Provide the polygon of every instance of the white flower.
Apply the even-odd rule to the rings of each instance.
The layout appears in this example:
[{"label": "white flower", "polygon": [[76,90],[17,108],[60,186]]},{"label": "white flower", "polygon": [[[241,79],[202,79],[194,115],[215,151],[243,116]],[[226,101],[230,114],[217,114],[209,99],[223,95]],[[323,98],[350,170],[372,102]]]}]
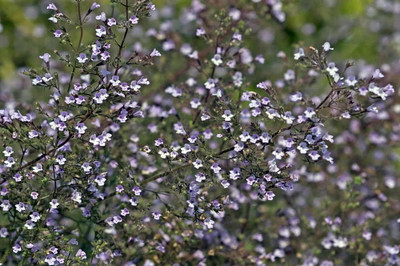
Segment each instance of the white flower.
[{"label": "white flower", "polygon": [[12,155],[14,151],[13,151],[12,147],[7,146],[3,152],[4,156],[8,157]]},{"label": "white flower", "polygon": [[84,63],[88,60],[87,56],[85,55],[87,54],[81,53],[77,58],[78,62],[83,64]]},{"label": "white flower", "polygon": [[158,50],[154,49],[153,50],[150,55],[150,57],[160,57],[161,55],[161,54]]},{"label": "white flower", "polygon": [[223,116],[222,114],[222,118],[224,118],[224,120],[228,122],[231,121],[231,120],[234,116],[231,112],[230,110],[225,110]]},{"label": "white flower", "polygon": [[33,172],[37,173],[42,171],[43,169],[41,164],[39,163],[37,163],[36,166],[35,166],[32,168]]},{"label": "white flower", "polygon": [[48,63],[50,61],[51,55],[47,53],[44,54],[38,57],[41,59],[46,63]]},{"label": "white flower", "polygon": [[375,79],[379,79],[384,77],[384,76],[380,71],[379,69],[376,69],[373,74],[373,78]]},{"label": "white flower", "polygon": [[219,54],[215,54],[213,58],[211,60],[214,65],[218,66],[222,64],[223,63],[222,58],[223,57]]},{"label": "white flower", "polygon": [[208,229],[212,229],[215,223],[214,221],[209,218],[207,218],[204,220],[204,224]]},{"label": "white flower", "polygon": [[332,62],[330,63],[329,63],[327,68],[326,69],[330,76],[334,77],[338,70],[338,68],[334,65],[336,64]]},{"label": "white flower", "polygon": [[305,56],[304,50],[301,48],[299,48],[298,52],[294,54],[294,58],[295,60],[299,60],[300,58]]},{"label": "white flower", "polygon": [[106,28],[103,26],[98,26],[96,29],[96,36],[99,37],[103,37],[101,36],[106,35]]},{"label": "white flower", "polygon": [[196,159],[196,161],[192,163],[195,168],[198,169],[202,167],[203,167],[202,161],[200,159]]},{"label": "white flower", "polygon": [[326,52],[332,50],[334,50],[334,48],[331,48],[331,46],[329,42],[325,42],[322,46],[324,51]]},{"label": "white flower", "polygon": [[205,31],[204,28],[200,28],[196,30],[196,36],[199,36],[197,37],[204,35],[205,35]]}]

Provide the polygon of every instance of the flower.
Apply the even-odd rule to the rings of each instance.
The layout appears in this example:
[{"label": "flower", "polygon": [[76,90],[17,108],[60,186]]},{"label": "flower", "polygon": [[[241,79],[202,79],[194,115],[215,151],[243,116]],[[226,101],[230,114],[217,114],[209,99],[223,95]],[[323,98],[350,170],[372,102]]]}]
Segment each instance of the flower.
[{"label": "flower", "polygon": [[159,220],[161,216],[161,213],[157,211],[152,213],[153,217],[155,220]]},{"label": "flower", "polygon": [[138,24],[139,20],[139,18],[134,15],[129,18],[129,22],[132,24]]},{"label": "flower", "polygon": [[150,54],[150,57],[160,57],[161,55],[161,54],[158,50],[154,49],[153,50]]},{"label": "flower", "polygon": [[79,122],[76,126],[75,128],[81,136],[82,135],[85,133],[85,132],[87,128],[83,122]]},{"label": "flower", "polygon": [[320,156],[317,151],[313,151],[315,150],[312,151],[309,153],[308,154],[312,160],[317,161],[320,157]]},{"label": "flower", "polygon": [[46,8],[48,10],[53,10],[57,11],[57,8],[54,3],[50,3]]},{"label": "flower", "polygon": [[327,52],[331,50],[334,50],[334,48],[331,48],[331,46],[329,42],[325,42],[322,46],[324,51]]},{"label": "flower", "polygon": [[107,34],[106,29],[104,26],[97,26],[96,29],[96,35],[97,37],[101,37]]},{"label": "flower", "polygon": [[331,62],[332,63],[329,63],[327,68],[325,69],[328,71],[329,75],[334,76],[335,76],[335,75],[338,70],[338,69],[339,68],[335,67],[335,63]]},{"label": "flower", "polygon": [[7,146],[3,152],[4,156],[8,157],[12,155],[14,152],[12,147],[8,146]]},{"label": "flower", "polygon": [[141,194],[142,190],[137,186],[135,186],[132,190],[136,196],[139,196]]},{"label": "flower", "polygon": [[77,58],[78,62],[82,64],[85,63],[88,59],[86,55],[87,54],[82,53],[81,52]]},{"label": "flower", "polygon": [[204,225],[205,225],[207,229],[212,229],[214,226],[215,222],[209,218],[206,218],[204,221]]},{"label": "flower", "polygon": [[41,59],[46,63],[48,63],[50,61],[51,55],[47,53],[44,54],[38,57]]},{"label": "flower", "polygon": [[56,38],[58,38],[62,36],[63,34],[64,33],[60,30],[57,30],[53,33]]},{"label": "flower", "polygon": [[115,18],[111,18],[107,20],[107,24],[109,27],[113,26],[117,24],[117,22]]},{"label": "flower", "polygon": [[95,17],[97,21],[98,20],[105,22],[106,20],[106,14],[103,12],[101,12],[101,14]]},{"label": "flower", "polygon": [[12,157],[8,157],[6,161],[4,161],[5,165],[7,168],[11,168],[15,163],[15,159]]},{"label": "flower", "polygon": [[99,4],[96,2],[95,2],[91,5],[90,10],[91,11],[92,11],[98,8],[100,8],[100,4]]},{"label": "flower", "polygon": [[200,29],[199,27],[196,31],[196,36],[200,37],[201,36],[205,35],[206,34],[204,29],[202,26]]},{"label": "flower", "polygon": [[207,179],[206,178],[206,177],[204,173],[199,172],[199,174],[198,172],[195,176],[196,178],[196,182],[200,182],[199,183]]},{"label": "flower", "polygon": [[195,168],[198,169],[203,167],[202,160],[198,159],[195,159],[197,160],[192,163]]},{"label": "flower", "polygon": [[223,63],[222,58],[223,57],[219,54],[215,54],[213,58],[211,60],[214,65],[219,66]]},{"label": "flower", "polygon": [[301,48],[299,48],[298,52],[294,54],[294,60],[299,60],[300,58],[305,56],[304,50]]},{"label": "flower", "polygon": [[219,173],[221,169],[218,164],[219,163],[214,163],[211,167],[211,171],[212,169],[214,173],[217,174]]}]

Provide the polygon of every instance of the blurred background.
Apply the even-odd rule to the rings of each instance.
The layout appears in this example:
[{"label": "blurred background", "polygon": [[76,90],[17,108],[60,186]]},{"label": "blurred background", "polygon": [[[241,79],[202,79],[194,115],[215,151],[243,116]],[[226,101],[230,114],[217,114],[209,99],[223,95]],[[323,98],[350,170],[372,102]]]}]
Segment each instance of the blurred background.
[{"label": "blurred background", "polygon": [[[398,72],[400,45],[400,2],[383,0],[285,0],[283,4],[283,10],[286,15],[286,21],[282,23],[272,23],[266,18],[266,24],[260,24],[264,28],[258,32],[258,38],[247,38],[248,46],[256,48],[260,48],[265,52],[266,62],[272,62],[278,51],[284,51],[289,54],[293,53],[296,45],[320,45],[326,41],[330,41],[336,49],[332,59],[343,61],[352,59],[359,60],[366,64],[373,64],[379,66],[384,63],[390,63],[394,74]],[[46,52],[54,50],[58,44],[57,40],[50,38],[52,25],[45,7],[52,1],[38,0],[0,0],[0,68],[1,94],[7,93],[11,88],[18,88],[18,94],[29,87],[29,84],[21,83],[21,79],[15,79],[24,68],[38,67],[40,63],[38,56]],[[172,12],[179,13],[179,9],[190,7],[191,1],[187,0],[168,1],[164,0],[156,0],[154,3],[160,11],[168,4],[168,8],[173,8]],[[65,13],[72,14],[75,8],[74,1],[55,1]],[[277,68],[272,64],[267,64],[268,71]],[[100,4],[109,4],[109,0],[99,0]],[[228,3],[245,2],[247,1],[225,1]]]}]

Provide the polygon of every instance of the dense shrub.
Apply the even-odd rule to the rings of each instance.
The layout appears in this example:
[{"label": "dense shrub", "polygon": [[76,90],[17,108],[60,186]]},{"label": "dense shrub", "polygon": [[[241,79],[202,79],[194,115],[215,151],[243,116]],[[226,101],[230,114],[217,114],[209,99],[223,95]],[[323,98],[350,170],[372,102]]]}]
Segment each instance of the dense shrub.
[{"label": "dense shrub", "polygon": [[[332,62],[336,47],[325,39],[311,44],[305,39],[289,52],[275,51],[273,58],[267,49],[275,49],[274,36],[268,29],[285,32],[286,8],[280,0],[252,1],[193,1],[187,5],[179,1],[156,10],[156,6],[148,0],[123,0],[101,5],[88,1],[77,0],[71,13],[63,12],[63,1],[44,5],[52,25],[51,36],[60,42],[58,47],[39,56],[43,67],[23,70],[34,88],[33,101],[15,100],[8,94],[2,97],[0,116],[1,152],[0,247],[2,263],[65,265],[109,264],[140,265],[223,265],[273,264],[302,265],[400,265],[399,250],[398,150],[399,134],[397,94],[390,82],[396,74],[391,57],[383,56],[388,63],[379,68],[360,61]],[[378,1],[367,8],[373,20],[386,19],[377,12],[397,12],[395,2]],[[382,44],[384,48],[397,38],[389,35]],[[384,21],[380,25],[393,34],[393,28]]]}]

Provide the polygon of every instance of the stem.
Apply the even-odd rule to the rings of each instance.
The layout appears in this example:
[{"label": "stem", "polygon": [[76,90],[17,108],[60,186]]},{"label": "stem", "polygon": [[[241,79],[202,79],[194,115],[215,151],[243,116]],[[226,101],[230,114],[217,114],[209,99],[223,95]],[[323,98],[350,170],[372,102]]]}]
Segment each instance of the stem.
[{"label": "stem", "polygon": [[[121,66],[119,62],[122,54],[122,50],[128,33],[129,29],[130,28],[126,27],[123,37],[123,38],[120,45],[119,46],[119,50],[116,58],[114,59],[117,60],[118,60],[117,65],[115,69],[114,75],[118,75],[117,74]],[[128,8],[129,10],[128,0],[126,0],[125,3],[125,15],[127,21],[129,19]]]},{"label": "stem", "polygon": [[70,90],[75,73],[75,72],[77,65],[77,58],[75,58],[79,55],[79,51],[80,49],[82,44],[83,34],[83,23],[81,15],[81,0],[78,0],[77,3],[78,14],[79,20],[80,36],[79,41],[77,47],[75,51],[74,65],[72,70],[68,86],[68,90]]},{"label": "stem", "polygon": [[2,265],[6,262],[8,255],[9,255],[12,248],[13,244],[18,238],[21,235],[22,231],[22,230],[16,234],[14,238],[10,241],[10,243],[9,247],[8,247],[0,261],[1,266]]},{"label": "stem", "polygon": [[[71,139],[73,138],[73,134],[70,134],[65,140],[55,147],[51,149],[47,152],[39,156],[33,160],[20,167],[16,170],[18,172],[23,169],[39,161],[45,157],[49,155],[53,152],[62,147]],[[93,110],[91,110],[85,117],[80,120],[80,122],[84,122],[85,121],[93,114]]]},{"label": "stem", "polygon": [[158,174],[155,175],[151,177],[144,180],[143,181],[141,184],[142,185],[144,185],[148,183],[166,175],[172,174],[173,173],[179,170],[186,168],[186,167],[192,165],[189,163],[187,163],[182,165],[165,172]]}]

